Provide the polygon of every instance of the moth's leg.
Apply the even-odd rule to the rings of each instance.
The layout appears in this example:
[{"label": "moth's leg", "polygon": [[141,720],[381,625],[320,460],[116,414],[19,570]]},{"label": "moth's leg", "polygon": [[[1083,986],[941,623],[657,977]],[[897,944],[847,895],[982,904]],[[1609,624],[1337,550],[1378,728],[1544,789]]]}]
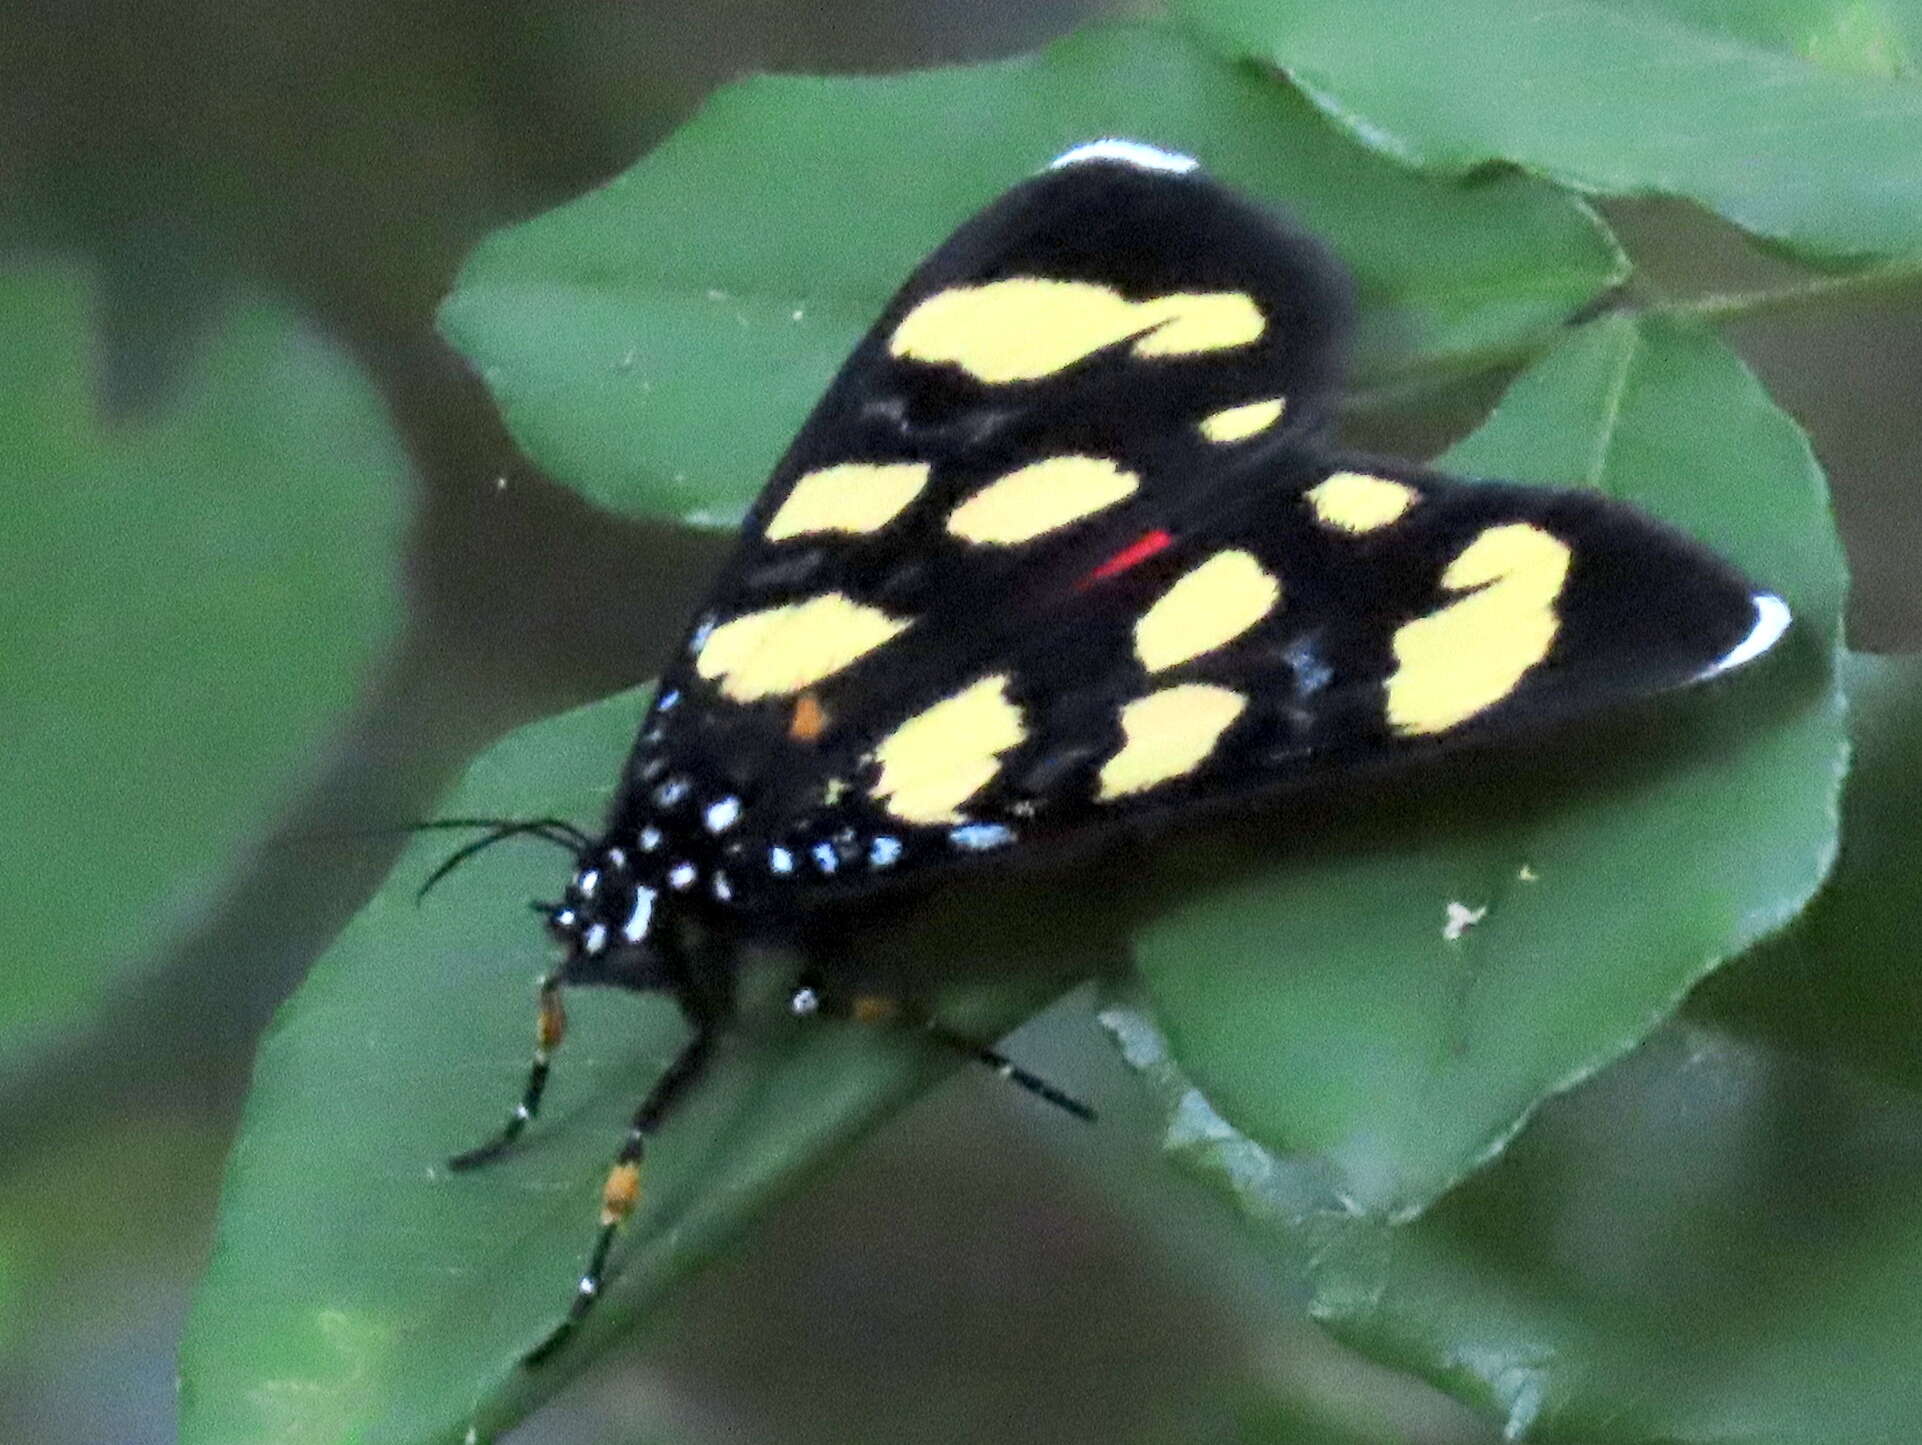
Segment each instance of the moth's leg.
[{"label": "moth's leg", "polygon": [[704,1070],[719,1032],[716,1019],[705,1016],[695,1020],[695,1033],[656,1082],[635,1114],[603,1187],[598,1230],[590,1256],[565,1318],[525,1357],[525,1365],[538,1365],[566,1341],[593,1307],[602,1290],[609,1253],[616,1234],[641,1200],[645,1141]]},{"label": "moth's leg", "polygon": [[566,1015],[560,992],[564,969],[557,969],[541,978],[538,995],[536,1037],[532,1061],[519,1102],[500,1131],[484,1143],[449,1160],[449,1168],[456,1171],[471,1169],[495,1159],[510,1147],[538,1112],[549,1074],[551,1055],[565,1037]]},{"label": "moth's leg", "polygon": [[687,956],[674,949],[660,956],[658,968],[612,981],[646,992],[670,987],[692,1033],[637,1108],[602,1188],[601,1226],[564,1319],[526,1355],[525,1364],[539,1364],[565,1343],[600,1298],[614,1238],[640,1201],[640,1174],[649,1139],[703,1072],[734,1011],[734,951],[726,938],[709,938]]},{"label": "moth's leg", "polygon": [[804,973],[789,992],[789,1010],[799,1017],[816,1016],[918,1033],[950,1051],[992,1070],[1000,1077],[1086,1122],[1095,1120],[1095,1110],[1022,1067],[990,1045],[951,1030],[914,1003],[890,995],[873,993],[840,993],[825,986],[817,970]]}]

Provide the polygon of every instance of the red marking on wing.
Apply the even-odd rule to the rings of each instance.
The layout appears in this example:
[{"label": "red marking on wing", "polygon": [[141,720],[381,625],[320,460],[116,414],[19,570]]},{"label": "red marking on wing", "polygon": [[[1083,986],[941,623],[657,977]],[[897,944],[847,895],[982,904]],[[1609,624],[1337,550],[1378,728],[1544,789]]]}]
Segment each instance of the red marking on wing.
[{"label": "red marking on wing", "polygon": [[1174,538],[1170,531],[1155,529],[1145,534],[1118,552],[1087,574],[1080,585],[1084,587],[1096,582],[1110,578],[1128,570],[1172,545]]}]

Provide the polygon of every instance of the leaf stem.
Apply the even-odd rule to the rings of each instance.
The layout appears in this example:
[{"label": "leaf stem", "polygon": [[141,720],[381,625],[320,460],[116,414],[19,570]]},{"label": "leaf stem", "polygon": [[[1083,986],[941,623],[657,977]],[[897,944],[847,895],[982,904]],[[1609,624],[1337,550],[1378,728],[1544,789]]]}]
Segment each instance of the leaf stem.
[{"label": "leaf stem", "polygon": [[1922,284],[1922,255],[1917,255],[1843,275],[1819,277],[1780,287],[1716,293],[1688,299],[1650,304],[1642,309],[1651,314],[1695,318],[1711,322],[1782,312],[1851,295],[1868,295]]}]

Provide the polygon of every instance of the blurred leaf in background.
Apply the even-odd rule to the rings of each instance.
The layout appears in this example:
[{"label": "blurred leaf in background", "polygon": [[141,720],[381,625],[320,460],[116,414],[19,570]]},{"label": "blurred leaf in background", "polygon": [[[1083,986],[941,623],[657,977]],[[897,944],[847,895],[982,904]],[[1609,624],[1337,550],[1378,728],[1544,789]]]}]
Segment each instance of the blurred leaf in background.
[{"label": "blurred leaf in background", "polygon": [[258,304],[231,308],[209,336],[176,403],[141,420],[110,424],[97,411],[89,280],[73,266],[11,264],[0,278],[0,452],[7,457],[0,563],[8,582],[0,603],[0,726],[8,740],[0,765],[10,824],[0,838],[1,1057],[61,1037],[133,969],[155,967],[217,905],[235,867],[324,760],[324,753],[399,628],[399,545],[410,490],[404,456],[364,378],[284,312]]},{"label": "blurred leaf in background", "polygon": [[1910,957],[1922,899],[1910,844],[1922,796],[1922,658],[1856,656],[1846,668],[1855,751],[1844,816],[1842,861],[1832,882],[1792,927],[1754,952],[1741,966],[1718,975],[1690,1001],[1691,1012],[1825,1066],[1847,1070],[1912,1093],[1922,1087],[1922,1058],[1913,1021],[1922,1013],[1922,975]]},{"label": "blurred leaf in background", "polygon": [[1525,11],[1503,0],[1466,0],[1442,8],[1415,0],[1363,0],[1334,7],[1297,0],[1174,0],[1173,9],[1227,51],[1275,65],[1325,113],[1364,144],[1423,171],[1460,174],[1491,162],[1513,164],[1585,192],[1617,196],[1660,192],[1694,199],[1752,234],[1815,262],[1848,262],[1914,251],[1922,185],[1911,159],[1922,144],[1922,93],[1913,60],[1920,22],[1911,6],[1860,0],[1586,0]]}]

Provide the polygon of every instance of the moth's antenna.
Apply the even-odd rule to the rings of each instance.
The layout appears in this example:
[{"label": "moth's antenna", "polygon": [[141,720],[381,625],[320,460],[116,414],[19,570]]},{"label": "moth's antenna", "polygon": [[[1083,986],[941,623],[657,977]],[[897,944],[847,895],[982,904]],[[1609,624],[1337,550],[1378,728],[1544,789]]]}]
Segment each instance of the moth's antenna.
[{"label": "moth's antenna", "polygon": [[453,871],[475,856],[498,843],[514,837],[531,836],[554,845],[578,859],[592,847],[592,840],[573,825],[557,819],[518,820],[459,818],[436,820],[414,826],[413,831],[482,827],[491,829],[486,835],[456,849],[433,870],[416,893],[416,902],[423,900],[433,888]]}]

